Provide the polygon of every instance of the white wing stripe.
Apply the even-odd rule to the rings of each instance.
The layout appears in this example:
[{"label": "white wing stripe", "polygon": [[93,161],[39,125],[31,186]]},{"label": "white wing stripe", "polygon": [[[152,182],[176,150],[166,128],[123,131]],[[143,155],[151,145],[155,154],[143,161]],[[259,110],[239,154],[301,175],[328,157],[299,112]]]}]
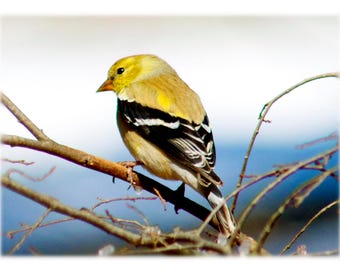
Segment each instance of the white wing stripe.
[{"label": "white wing stripe", "polygon": [[133,122],[128,116],[125,117],[129,119],[127,120],[134,123],[133,124],[136,126],[164,126],[171,129],[176,129],[179,127],[180,123],[178,120],[174,122],[167,122],[161,119],[150,118],[148,119],[138,118],[134,118]]}]

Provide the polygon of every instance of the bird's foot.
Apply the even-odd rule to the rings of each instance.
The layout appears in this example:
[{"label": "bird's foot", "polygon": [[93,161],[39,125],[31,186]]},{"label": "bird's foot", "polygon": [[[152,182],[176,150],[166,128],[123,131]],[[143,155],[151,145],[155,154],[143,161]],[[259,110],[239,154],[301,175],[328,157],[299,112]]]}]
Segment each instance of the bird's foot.
[{"label": "bird's foot", "polygon": [[138,165],[142,165],[142,163],[138,161],[125,161],[121,162],[117,162],[121,165],[127,168],[127,179],[133,187],[134,186],[138,183],[135,183],[133,175],[133,168]]}]

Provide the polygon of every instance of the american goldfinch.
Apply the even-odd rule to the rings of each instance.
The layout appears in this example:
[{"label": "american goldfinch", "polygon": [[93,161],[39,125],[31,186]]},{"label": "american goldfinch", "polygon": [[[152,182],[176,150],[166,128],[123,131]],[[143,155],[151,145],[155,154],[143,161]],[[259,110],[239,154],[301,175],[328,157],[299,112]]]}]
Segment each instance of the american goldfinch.
[{"label": "american goldfinch", "polygon": [[[174,69],[163,60],[154,55],[136,55],[119,59],[109,70],[107,79],[96,92],[113,91],[117,94],[117,122],[123,141],[137,162],[153,174],[163,179],[181,180],[205,197],[213,208],[220,204],[223,198],[218,186],[222,185],[222,181],[214,171],[215,157],[215,150],[212,132],[207,115],[197,94],[179,77]],[[235,229],[235,222],[226,204],[216,214],[221,232],[228,237]]]}]

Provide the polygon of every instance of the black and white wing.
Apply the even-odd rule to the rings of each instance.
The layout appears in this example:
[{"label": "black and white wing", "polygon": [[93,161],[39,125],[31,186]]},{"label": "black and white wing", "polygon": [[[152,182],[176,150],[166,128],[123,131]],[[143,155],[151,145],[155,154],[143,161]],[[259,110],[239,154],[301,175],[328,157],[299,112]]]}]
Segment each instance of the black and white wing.
[{"label": "black and white wing", "polygon": [[212,131],[209,125],[209,121],[206,114],[201,124],[192,123],[182,118],[172,116],[157,109],[146,107],[137,103],[118,99],[118,111],[122,116],[124,121],[129,125],[133,125],[135,130],[144,138],[151,142],[162,150],[174,159],[180,164],[189,168],[200,175],[202,183],[207,185],[211,182],[221,186],[222,182],[219,178],[213,171],[216,157]]}]

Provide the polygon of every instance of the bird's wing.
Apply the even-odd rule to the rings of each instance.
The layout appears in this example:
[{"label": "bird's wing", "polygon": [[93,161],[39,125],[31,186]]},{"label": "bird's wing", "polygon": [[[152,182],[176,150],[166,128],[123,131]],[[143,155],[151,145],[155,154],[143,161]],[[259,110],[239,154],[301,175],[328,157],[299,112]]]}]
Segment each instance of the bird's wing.
[{"label": "bird's wing", "polygon": [[137,132],[143,137],[161,149],[180,164],[200,174],[202,183],[208,186],[210,182],[220,185],[223,183],[213,171],[216,157],[212,131],[209,125],[209,121],[206,114],[201,124],[192,123],[182,118],[173,116],[157,109],[150,108],[137,103],[118,99],[118,111],[127,125],[132,125]]}]

